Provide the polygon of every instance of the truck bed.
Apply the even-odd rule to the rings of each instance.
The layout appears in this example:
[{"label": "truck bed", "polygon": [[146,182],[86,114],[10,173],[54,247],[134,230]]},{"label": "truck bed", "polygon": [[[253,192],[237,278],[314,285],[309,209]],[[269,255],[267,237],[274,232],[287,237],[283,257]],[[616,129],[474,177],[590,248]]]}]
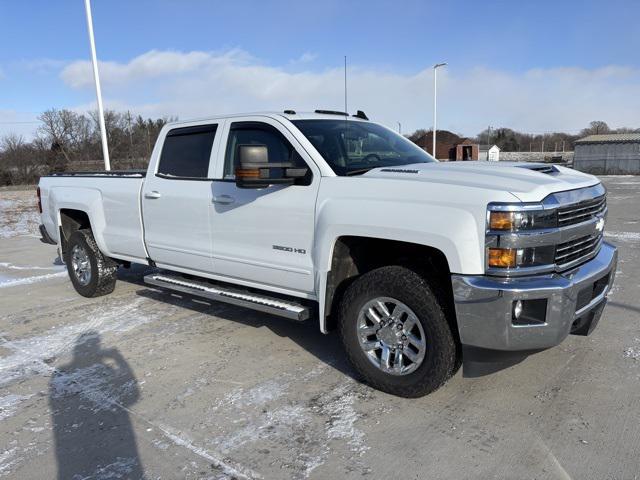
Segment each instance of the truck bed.
[{"label": "truck bed", "polygon": [[42,221],[50,237],[55,241],[59,240],[60,213],[68,210],[85,212],[91,220],[91,227],[99,247],[107,256],[132,261],[144,261],[146,254],[143,238],[142,217],[140,194],[146,172],[141,170],[123,170],[125,171],[73,172],[59,173],[41,177],[39,185],[41,191]]},{"label": "truck bed", "polygon": [[44,177],[116,177],[118,178],[123,177],[127,177],[144,178],[146,175],[146,170],[112,170],[108,171],[87,171],[67,172],[53,173]]}]

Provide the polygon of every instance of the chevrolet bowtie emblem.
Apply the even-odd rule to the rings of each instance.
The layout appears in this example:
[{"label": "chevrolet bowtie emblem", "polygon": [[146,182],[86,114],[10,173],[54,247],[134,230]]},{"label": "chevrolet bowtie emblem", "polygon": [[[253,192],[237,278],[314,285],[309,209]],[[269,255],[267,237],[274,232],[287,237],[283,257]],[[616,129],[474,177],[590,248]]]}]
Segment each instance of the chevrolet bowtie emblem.
[{"label": "chevrolet bowtie emblem", "polygon": [[605,219],[602,217],[600,217],[597,221],[595,225],[595,228],[597,232],[602,233],[604,229],[605,223]]}]

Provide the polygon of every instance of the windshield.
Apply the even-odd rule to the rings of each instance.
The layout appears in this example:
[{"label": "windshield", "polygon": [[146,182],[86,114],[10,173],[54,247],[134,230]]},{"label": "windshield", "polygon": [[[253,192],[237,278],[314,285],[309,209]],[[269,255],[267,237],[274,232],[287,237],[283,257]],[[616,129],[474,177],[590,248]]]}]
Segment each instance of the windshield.
[{"label": "windshield", "polygon": [[320,153],[338,176],[362,174],[373,168],[401,166],[411,164],[436,162],[436,160],[412,142],[402,136],[374,123],[337,120],[296,120],[292,123],[298,128]]}]

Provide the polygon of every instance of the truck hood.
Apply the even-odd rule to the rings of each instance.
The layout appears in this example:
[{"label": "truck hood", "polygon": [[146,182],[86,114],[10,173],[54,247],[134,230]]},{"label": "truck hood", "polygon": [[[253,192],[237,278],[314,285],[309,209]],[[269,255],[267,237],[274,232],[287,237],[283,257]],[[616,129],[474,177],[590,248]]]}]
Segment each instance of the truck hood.
[{"label": "truck hood", "polygon": [[381,167],[369,171],[362,177],[379,178],[445,184],[509,192],[516,196],[521,202],[535,202],[540,201],[552,193],[591,186],[600,182],[596,177],[561,166],[542,163],[470,161],[423,163],[394,167]]}]

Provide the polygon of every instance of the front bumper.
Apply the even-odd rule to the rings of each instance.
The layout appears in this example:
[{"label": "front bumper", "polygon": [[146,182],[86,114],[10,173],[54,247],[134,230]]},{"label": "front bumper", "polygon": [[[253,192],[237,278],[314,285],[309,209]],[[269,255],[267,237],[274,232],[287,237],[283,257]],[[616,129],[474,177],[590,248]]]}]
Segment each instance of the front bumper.
[{"label": "front bumper", "polygon": [[[606,297],[613,283],[617,264],[617,248],[605,242],[596,257],[585,263],[564,273],[513,278],[502,278],[483,276],[452,275],[452,284],[459,332],[462,345],[492,350],[517,351],[545,349],[560,344],[570,333],[589,334],[595,328],[606,302]],[[546,299],[546,310],[542,322],[533,324],[514,324],[512,314],[514,302],[518,300],[533,300]]]}]

